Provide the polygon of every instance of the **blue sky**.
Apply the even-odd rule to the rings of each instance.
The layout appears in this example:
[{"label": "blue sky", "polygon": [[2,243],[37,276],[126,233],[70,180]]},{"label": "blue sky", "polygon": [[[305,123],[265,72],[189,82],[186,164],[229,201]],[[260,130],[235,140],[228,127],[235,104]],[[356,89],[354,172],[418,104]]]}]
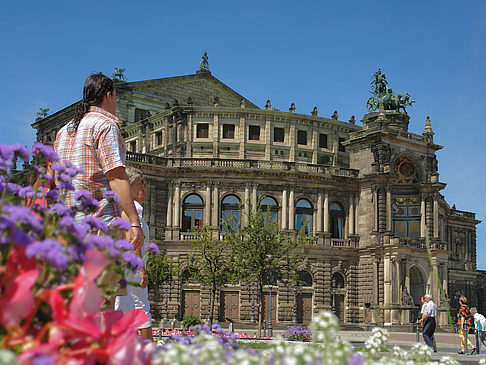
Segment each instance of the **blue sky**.
[{"label": "blue sky", "polygon": [[[202,51],[207,50],[213,75],[262,108],[268,98],[276,108],[286,111],[293,101],[299,113],[309,113],[316,105],[320,115],[329,116],[337,109],[340,120],[348,120],[352,114],[359,120],[365,114],[371,76],[379,67],[386,73],[389,85],[396,92],[409,92],[416,103],[407,111],[411,117],[410,132],[422,133],[427,115],[431,118],[436,143],[446,146],[438,152],[440,180],[448,184],[443,193],[450,205],[455,204],[458,209],[476,212],[478,219],[485,220],[486,204],[485,183],[486,145],[486,1],[470,1],[302,1],[298,2],[265,0],[229,1],[99,1],[11,1],[0,4],[0,68],[2,72],[0,94],[0,143],[20,142],[29,146],[34,142],[36,132],[30,127],[39,108],[47,107],[54,112],[80,99],[85,78],[94,70],[110,74],[114,67],[125,67],[128,81],[133,81],[194,73],[198,69]],[[478,226],[478,268],[486,269],[486,229],[484,222]]]}]

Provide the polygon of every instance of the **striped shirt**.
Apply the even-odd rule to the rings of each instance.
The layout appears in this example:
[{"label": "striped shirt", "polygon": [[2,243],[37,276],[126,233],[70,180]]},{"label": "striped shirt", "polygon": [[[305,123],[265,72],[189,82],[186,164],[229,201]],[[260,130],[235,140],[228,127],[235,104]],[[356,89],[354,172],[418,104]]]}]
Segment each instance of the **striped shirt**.
[{"label": "striped shirt", "polygon": [[[61,162],[70,161],[74,166],[83,168],[84,172],[77,175],[72,181],[76,192],[85,190],[90,192],[92,198],[99,200],[100,208],[93,216],[101,218],[108,224],[121,215],[120,208],[117,203],[110,203],[103,197],[103,193],[110,190],[109,181],[105,174],[112,169],[125,166],[126,150],[118,125],[118,118],[102,108],[91,106],[80,122],[76,131],[71,121],[58,132],[55,143],[55,148]],[[66,207],[74,206],[74,192],[68,192],[65,201]],[[79,220],[83,215],[75,217]]]}]

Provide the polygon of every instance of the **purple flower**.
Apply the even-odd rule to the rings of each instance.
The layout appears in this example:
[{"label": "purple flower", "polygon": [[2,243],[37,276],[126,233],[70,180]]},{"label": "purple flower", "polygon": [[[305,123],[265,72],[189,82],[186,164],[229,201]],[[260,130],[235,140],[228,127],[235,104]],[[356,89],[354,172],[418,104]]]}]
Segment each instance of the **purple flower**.
[{"label": "purple flower", "polygon": [[28,234],[18,229],[15,223],[5,217],[0,216],[0,244],[4,244],[15,243],[25,245],[30,243],[33,239]]},{"label": "purple flower", "polygon": [[25,186],[27,187],[20,187],[18,191],[18,193],[19,197],[24,198],[33,198],[35,194],[35,193],[34,189],[30,186]]},{"label": "purple flower", "polygon": [[144,264],[141,258],[131,253],[131,252],[126,251],[121,254],[122,256],[123,261],[133,270],[138,270],[144,267]]},{"label": "purple flower", "polygon": [[352,360],[347,364],[350,365],[364,365],[365,363],[364,359],[363,358],[360,354],[356,354]]},{"label": "purple flower", "polygon": [[108,227],[104,221],[100,218],[90,216],[83,219],[82,222],[85,223],[89,224],[92,228],[98,229],[106,233],[108,229]]},{"label": "purple flower", "polygon": [[129,223],[124,219],[119,217],[116,217],[113,221],[111,225],[112,226],[116,228],[124,230],[128,230],[131,228]]},{"label": "purple flower", "polygon": [[74,194],[74,198],[75,200],[79,200],[83,199],[83,200],[92,198],[91,197],[91,193],[88,191],[82,190],[84,191],[79,191]]},{"label": "purple flower", "polygon": [[100,207],[98,201],[95,199],[90,198],[83,200],[84,199],[78,200],[80,209],[86,213],[95,213]]},{"label": "purple flower", "polygon": [[47,160],[49,160],[53,162],[57,162],[59,158],[58,157],[57,153],[50,147],[38,142],[35,142],[32,148],[32,152],[33,156],[40,156]]},{"label": "purple flower", "polygon": [[148,245],[149,249],[153,251],[154,253],[158,255],[160,254],[160,249],[159,251],[158,245],[152,242],[149,242]]},{"label": "purple flower", "polygon": [[45,356],[35,356],[32,360],[32,365],[54,365],[56,364],[54,360],[49,357]]},{"label": "purple flower", "polygon": [[55,203],[57,204],[53,204],[48,210],[49,213],[54,213],[58,215],[60,217],[69,216],[71,213],[71,209],[66,207],[63,204],[59,203]]},{"label": "purple flower", "polygon": [[74,191],[75,189],[73,185],[67,182],[59,181],[58,186],[59,189],[65,189],[70,191]]},{"label": "purple flower", "polygon": [[117,249],[121,249],[129,251],[133,251],[134,250],[134,246],[127,240],[126,239],[122,239],[115,242],[115,246]]},{"label": "purple flower", "polygon": [[28,257],[35,257],[39,259],[43,259],[52,264],[54,268],[62,270],[67,269],[68,259],[63,250],[62,246],[59,242],[52,239],[44,239],[46,240],[33,242],[28,246],[25,252]]},{"label": "purple flower", "polygon": [[115,248],[113,247],[108,247],[107,251],[108,251],[113,258],[116,258],[120,256],[121,254],[121,252]]},{"label": "purple flower", "polygon": [[93,234],[92,234],[87,237],[86,236],[86,241],[97,247],[101,249],[103,249],[107,247],[113,247],[114,243],[112,237],[108,236],[101,236]]},{"label": "purple flower", "polygon": [[51,169],[54,171],[61,172],[65,170],[65,165],[61,163],[56,163],[51,166]]},{"label": "purple flower", "polygon": [[109,201],[107,202],[113,203],[117,203],[118,201],[118,199],[116,193],[112,191],[106,191],[104,192],[103,193],[103,198],[104,198]]},{"label": "purple flower", "polygon": [[4,212],[8,214],[10,219],[18,224],[21,224],[24,231],[28,231],[32,230],[35,232],[39,233],[43,231],[43,227],[42,224],[37,217],[34,216],[28,208],[16,206],[17,205],[6,205],[4,208]]},{"label": "purple flower", "polygon": [[60,228],[65,231],[70,230],[74,222],[74,218],[70,216],[65,216],[60,219],[59,224]]},{"label": "purple flower", "polygon": [[46,197],[52,200],[53,201],[57,201],[59,199],[60,195],[59,191],[56,189],[54,189],[47,192]]}]

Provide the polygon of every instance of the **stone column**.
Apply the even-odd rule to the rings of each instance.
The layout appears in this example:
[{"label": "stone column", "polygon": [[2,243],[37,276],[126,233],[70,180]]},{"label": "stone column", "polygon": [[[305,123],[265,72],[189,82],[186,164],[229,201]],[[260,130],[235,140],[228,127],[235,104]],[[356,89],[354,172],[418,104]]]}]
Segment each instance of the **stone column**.
[{"label": "stone column", "polygon": [[252,208],[251,208],[253,212],[256,212],[258,203],[257,196],[257,185],[255,182],[252,186],[252,190],[251,199]]},{"label": "stone column", "polygon": [[187,129],[188,133],[187,134],[186,153],[186,157],[192,157],[192,151],[193,131],[193,127],[192,118],[193,118],[192,114],[189,113],[187,116]]},{"label": "stone column", "polygon": [[375,257],[372,262],[372,272],[373,278],[372,276],[373,291],[372,308],[371,314],[372,317],[371,322],[376,324],[380,317],[379,311],[375,308],[379,308],[379,284],[378,280],[379,270],[379,262]]},{"label": "stone column", "polygon": [[288,214],[287,208],[288,204],[287,192],[287,188],[285,187],[283,190],[282,194],[282,198],[281,207],[282,205],[281,214],[281,224],[282,230],[287,230]]},{"label": "stone column", "polygon": [[[166,224],[166,228],[171,228],[173,225],[173,183],[169,182],[168,185],[168,194],[167,192],[168,197],[167,210]],[[171,236],[166,238],[171,239]]]},{"label": "stone column", "polygon": [[249,186],[247,183],[245,186],[245,191],[244,200],[245,198],[244,205],[244,216],[243,221],[246,225],[247,221],[248,223],[250,210],[249,193]]},{"label": "stone column", "polygon": [[238,140],[240,141],[239,150],[239,156],[240,160],[245,158],[245,153],[246,137],[247,133],[246,128],[245,117],[241,115],[240,120],[239,132],[239,136]]},{"label": "stone column", "polygon": [[293,121],[291,121],[289,137],[290,148],[289,157],[289,162],[295,162],[296,146],[296,138],[295,133],[296,135],[295,128],[295,122]]},{"label": "stone column", "polygon": [[349,233],[350,235],[354,235],[355,234],[354,227],[355,229],[354,216],[354,194],[352,194],[349,199],[350,203],[349,208]]},{"label": "stone column", "polygon": [[218,159],[219,155],[219,137],[220,133],[219,128],[219,117],[217,113],[215,113],[213,117],[212,133],[209,134],[210,137],[212,134],[213,140],[213,157]]},{"label": "stone column", "polygon": [[329,195],[327,191],[325,191],[324,196],[324,231],[325,233],[329,233]]},{"label": "stone column", "polygon": [[384,260],[384,286],[383,284],[384,292],[384,324],[387,325],[391,324],[392,322],[390,307],[392,303],[393,294],[392,290],[392,286],[393,272],[392,274],[393,266],[390,257],[387,255],[385,255]]},{"label": "stone column", "polygon": [[273,155],[271,153],[271,149],[273,142],[271,138],[271,124],[270,120],[266,120],[265,125],[264,139],[265,143],[265,160],[271,160]]},{"label": "stone column", "polygon": [[216,183],[213,185],[213,189],[212,210],[212,223],[211,223],[213,227],[219,227],[220,223],[219,214],[219,185],[220,184]]},{"label": "stone column", "polygon": [[355,234],[358,235],[359,233],[359,192],[355,197]]},{"label": "stone column", "polygon": [[436,304],[439,303],[439,298],[438,300],[440,293],[439,294],[438,276],[438,262],[437,257],[432,257],[431,260],[431,274],[430,272],[431,278],[431,293],[433,297],[433,300],[436,301]]},{"label": "stone column", "polygon": [[394,284],[394,293],[395,291],[394,299],[394,303],[399,304],[400,304],[401,295],[400,284],[401,274],[400,265],[400,261],[398,258],[394,258],[393,262],[394,262],[395,269]]},{"label": "stone column", "polygon": [[421,238],[425,238],[426,222],[426,203],[424,194],[422,194],[421,199],[421,222],[420,226]]},{"label": "stone column", "polygon": [[322,207],[322,192],[320,189],[318,192],[317,207],[317,211],[316,228],[316,232],[322,232],[322,216],[323,212]]},{"label": "stone column", "polygon": [[174,227],[179,228],[180,228],[180,184],[178,181],[176,184],[175,182],[174,211]]},{"label": "stone column", "polygon": [[312,162],[313,164],[317,164],[318,146],[318,134],[317,130],[313,129],[312,134],[312,150],[313,148]]},{"label": "stone column", "polygon": [[438,238],[439,234],[439,217],[438,198],[438,193],[436,193],[435,195],[434,193],[433,210],[433,233],[434,238]]},{"label": "stone column", "polygon": [[211,185],[208,183],[206,187],[206,197],[204,213],[204,220],[203,224],[208,225],[212,224],[211,223]]},{"label": "stone column", "polygon": [[389,232],[393,231],[392,230],[392,198],[391,189],[388,185],[387,187],[386,196],[386,230]]},{"label": "stone column", "polygon": [[165,127],[164,134],[164,156],[166,157],[168,156],[169,142],[169,118],[165,118],[164,121],[164,129]]},{"label": "stone column", "polygon": [[411,294],[410,279],[410,273],[409,269],[408,260],[405,260],[405,274],[404,272],[405,278],[404,277],[405,288],[406,288],[408,293]]},{"label": "stone column", "polygon": [[379,210],[378,199],[378,192],[376,188],[374,188],[373,191],[373,199],[374,215],[373,213],[374,221],[374,230],[376,233],[379,229],[379,220],[378,213],[379,215],[378,208]]},{"label": "stone column", "polygon": [[150,180],[150,210],[149,223],[151,228],[155,227],[156,215],[156,188],[157,180]]},{"label": "stone column", "polygon": [[290,191],[289,202],[289,230],[295,230],[295,208],[294,187],[292,187]]}]

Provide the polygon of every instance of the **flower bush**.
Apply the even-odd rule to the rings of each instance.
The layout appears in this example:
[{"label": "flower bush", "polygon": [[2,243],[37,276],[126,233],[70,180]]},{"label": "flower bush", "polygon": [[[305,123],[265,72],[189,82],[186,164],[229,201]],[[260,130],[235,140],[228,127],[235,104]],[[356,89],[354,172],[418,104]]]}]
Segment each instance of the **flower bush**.
[{"label": "flower bush", "polygon": [[[29,151],[22,145],[0,146],[0,364],[122,364],[233,364],[237,365],[278,364],[353,364],[431,364],[432,352],[425,345],[416,344],[409,353],[397,347],[389,352],[382,352],[388,335],[384,329],[375,329],[361,352],[356,353],[351,345],[338,336],[338,320],[331,312],[323,312],[315,316],[310,326],[313,336],[309,342],[276,341],[274,346],[257,354],[252,350],[240,349],[237,345],[238,335],[223,330],[217,325],[191,327],[189,331],[172,331],[173,336],[156,344],[137,335],[137,327],[147,320],[143,310],[133,310],[125,315],[118,311],[103,311],[104,297],[113,293],[115,286],[124,284],[123,280],[101,289],[95,280],[105,271],[122,271],[124,266],[135,269],[141,265],[141,260],[130,253],[133,248],[124,238],[124,230],[129,229],[127,223],[119,219],[109,227],[102,220],[85,215],[96,210],[100,204],[83,191],[74,194],[74,208],[63,205],[67,194],[72,194],[72,179],[79,171],[69,163],[57,163],[57,156],[50,148],[37,143],[32,147],[32,155],[37,163],[32,168],[37,185],[19,184],[10,171],[18,159],[29,162]],[[46,160],[52,161],[58,189],[43,188],[54,177],[46,172]],[[310,331],[298,327],[287,331],[286,338],[293,339],[310,335]],[[439,364],[459,364],[454,360],[444,356]],[[117,197],[110,192],[103,197],[114,201]],[[26,208],[26,200],[34,202]]]},{"label": "flower bush", "polygon": [[300,325],[296,326],[292,326],[287,329],[283,334],[284,339],[291,341],[307,341],[311,340],[312,334],[310,330]]}]

